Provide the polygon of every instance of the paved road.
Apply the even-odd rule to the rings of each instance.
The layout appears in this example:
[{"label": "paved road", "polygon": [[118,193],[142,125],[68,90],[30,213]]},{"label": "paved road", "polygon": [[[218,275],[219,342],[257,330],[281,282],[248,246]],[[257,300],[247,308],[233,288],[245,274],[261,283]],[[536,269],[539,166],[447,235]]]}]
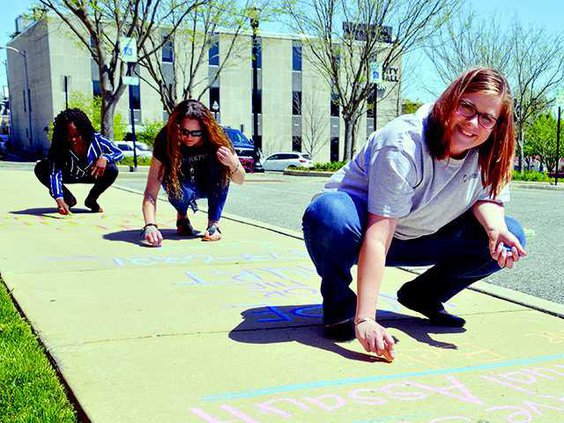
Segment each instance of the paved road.
[{"label": "paved road", "polygon": [[[528,248],[529,256],[514,269],[501,272],[491,277],[488,281],[495,284],[520,291],[537,297],[564,304],[564,225],[564,192],[535,189],[515,188],[511,190],[513,199],[507,206],[507,213],[515,217],[524,224],[528,237]],[[313,195],[319,191],[325,182],[326,178],[286,176],[276,173],[252,174],[243,186],[232,185],[225,212],[299,231],[301,230],[301,215]],[[145,181],[143,174],[128,174],[120,177],[119,184],[128,187],[143,190]]]}]

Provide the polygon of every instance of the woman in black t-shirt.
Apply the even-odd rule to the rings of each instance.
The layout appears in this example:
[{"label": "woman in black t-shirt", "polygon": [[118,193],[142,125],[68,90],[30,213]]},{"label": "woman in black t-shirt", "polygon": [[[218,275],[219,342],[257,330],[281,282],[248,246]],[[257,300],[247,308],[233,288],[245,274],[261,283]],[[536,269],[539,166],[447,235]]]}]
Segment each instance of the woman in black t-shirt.
[{"label": "woman in black t-shirt", "polygon": [[208,225],[203,237],[203,241],[216,241],[222,238],[218,225],[227,196],[230,179],[239,185],[244,182],[245,172],[227,137],[210,112],[201,102],[194,100],[187,100],[180,103],[171,114],[166,125],[156,137],[153,154],[142,206],[145,223],[142,235],[142,241],[145,245],[157,247],[161,245],[163,237],[156,224],[156,201],[161,184],[166,191],[170,202],[177,211],[177,231],[179,235],[194,236],[194,231],[187,214],[188,208],[197,211],[196,198],[208,198]]}]

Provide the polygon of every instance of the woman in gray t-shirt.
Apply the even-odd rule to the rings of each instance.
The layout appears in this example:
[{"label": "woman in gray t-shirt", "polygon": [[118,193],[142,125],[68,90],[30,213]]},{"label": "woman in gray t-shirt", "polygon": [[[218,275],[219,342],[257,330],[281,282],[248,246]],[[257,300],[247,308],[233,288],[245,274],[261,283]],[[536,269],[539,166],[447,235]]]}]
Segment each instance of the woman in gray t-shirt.
[{"label": "woman in gray t-shirt", "polygon": [[[304,237],[308,251],[322,280],[321,285],[326,336],[337,339],[357,338],[364,348],[392,360],[394,340],[375,319],[377,301],[385,265],[435,265],[429,270],[402,286],[398,293],[398,300],[401,304],[426,316],[435,324],[462,328],[465,320],[447,312],[442,304],[472,283],[513,264],[526,254],[523,229],[517,221],[504,215],[503,202],[508,200],[507,185],[510,179],[515,147],[512,101],[507,81],[499,72],[488,68],[475,68],[457,77],[432,107],[423,107],[414,114],[399,117],[371,136],[366,144],[352,160],[329,180],[323,193],[316,197],[306,210],[303,219]],[[357,297],[350,287],[352,266],[357,263]]]}]

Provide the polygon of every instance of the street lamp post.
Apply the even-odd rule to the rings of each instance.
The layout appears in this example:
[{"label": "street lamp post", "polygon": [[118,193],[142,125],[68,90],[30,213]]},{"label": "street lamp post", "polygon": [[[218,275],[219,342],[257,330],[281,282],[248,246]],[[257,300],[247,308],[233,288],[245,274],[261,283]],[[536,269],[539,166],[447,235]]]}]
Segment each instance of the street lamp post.
[{"label": "street lamp post", "polygon": [[253,121],[253,130],[254,152],[255,160],[258,160],[258,150],[260,147],[258,144],[258,73],[258,65],[257,61],[258,51],[258,41],[257,36],[259,25],[259,17],[260,9],[255,7],[248,8],[248,14],[252,31],[252,99]]},{"label": "street lamp post", "polygon": [[[34,146],[33,145],[33,140],[32,119],[31,96],[28,73],[27,58],[26,53],[15,48],[10,46],[0,46],[0,49],[4,49],[16,52],[22,56],[24,60],[24,70],[25,76],[27,97],[28,109],[28,119],[29,137],[30,147]],[[13,114],[11,114],[11,119],[13,118]]]}]

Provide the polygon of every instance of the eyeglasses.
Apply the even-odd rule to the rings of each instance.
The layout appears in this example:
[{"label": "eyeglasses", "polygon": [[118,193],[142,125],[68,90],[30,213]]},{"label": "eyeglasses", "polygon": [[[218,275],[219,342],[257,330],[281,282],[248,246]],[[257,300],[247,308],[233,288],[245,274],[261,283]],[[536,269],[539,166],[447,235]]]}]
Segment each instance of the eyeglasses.
[{"label": "eyeglasses", "polygon": [[186,137],[193,136],[191,137],[197,138],[201,137],[203,135],[203,131],[201,130],[189,130],[184,128],[179,125],[178,124],[179,131],[181,136]]},{"label": "eyeglasses", "polygon": [[490,130],[494,128],[498,121],[499,120],[488,114],[479,112],[473,104],[469,102],[464,100],[460,100],[457,109],[457,113],[466,118],[470,120],[477,115],[479,125],[486,129]]}]

